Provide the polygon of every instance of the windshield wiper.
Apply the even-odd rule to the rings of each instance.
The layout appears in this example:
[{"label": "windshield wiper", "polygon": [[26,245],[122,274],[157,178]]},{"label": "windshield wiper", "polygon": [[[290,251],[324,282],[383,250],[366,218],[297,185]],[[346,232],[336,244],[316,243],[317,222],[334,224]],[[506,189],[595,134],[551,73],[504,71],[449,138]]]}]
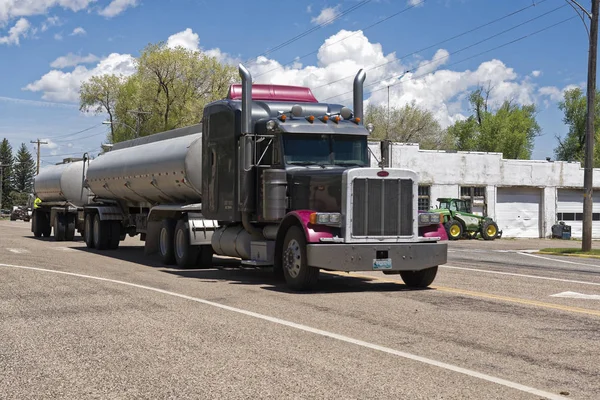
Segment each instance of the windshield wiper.
[{"label": "windshield wiper", "polygon": [[334,165],[345,166],[363,166],[365,165],[360,163],[354,162],[335,162]]},{"label": "windshield wiper", "polygon": [[323,168],[325,168],[326,164],[312,161],[294,161],[292,162],[288,162],[288,164],[293,165],[305,166],[312,165],[317,165]]}]

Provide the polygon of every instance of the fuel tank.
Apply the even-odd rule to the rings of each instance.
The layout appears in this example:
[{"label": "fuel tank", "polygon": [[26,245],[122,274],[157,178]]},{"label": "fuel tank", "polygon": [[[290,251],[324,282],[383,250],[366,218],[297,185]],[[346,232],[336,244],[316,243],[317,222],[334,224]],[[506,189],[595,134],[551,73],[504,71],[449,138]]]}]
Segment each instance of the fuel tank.
[{"label": "fuel tank", "polygon": [[192,133],[160,140],[153,140],[153,135],[139,139],[142,144],[136,145],[115,146],[112,150],[101,155],[90,163],[87,173],[87,184],[97,197],[124,201],[131,205],[142,203],[164,204],[175,203],[200,202],[202,185],[202,164],[201,159],[202,135],[201,128]]},{"label": "fuel tank", "polygon": [[44,202],[69,202],[76,206],[81,206],[88,203],[90,198],[90,191],[83,185],[85,178],[84,161],[76,161],[67,163],[50,166],[40,169],[40,173],[34,178],[34,191],[39,198]]}]

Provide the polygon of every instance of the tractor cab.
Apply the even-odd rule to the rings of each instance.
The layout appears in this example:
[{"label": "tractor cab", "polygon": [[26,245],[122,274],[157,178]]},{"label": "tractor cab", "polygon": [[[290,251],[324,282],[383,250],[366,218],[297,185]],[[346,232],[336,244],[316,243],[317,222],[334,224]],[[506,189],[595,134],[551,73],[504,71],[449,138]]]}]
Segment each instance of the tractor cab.
[{"label": "tractor cab", "polygon": [[455,212],[460,212],[471,213],[471,205],[468,201],[460,199],[442,198],[437,199],[439,204],[438,209],[446,209]]}]

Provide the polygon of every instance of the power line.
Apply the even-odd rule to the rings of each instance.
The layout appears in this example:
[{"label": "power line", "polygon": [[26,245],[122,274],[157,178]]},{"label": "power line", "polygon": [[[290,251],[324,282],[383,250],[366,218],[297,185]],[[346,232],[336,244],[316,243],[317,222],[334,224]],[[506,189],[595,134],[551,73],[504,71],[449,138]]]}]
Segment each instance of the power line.
[{"label": "power line", "polygon": [[[472,59],[507,46],[515,43],[550,29],[574,19],[578,17],[573,16],[563,20],[518,38],[481,52],[458,61],[447,65],[448,66],[453,66]],[[384,87],[372,90],[365,94],[370,95],[374,93],[385,89],[403,84],[408,81],[410,81],[430,74],[432,72],[428,72],[419,75],[410,77],[403,81],[398,82]],[[347,92],[343,94],[351,93],[352,92]],[[375,84],[368,85],[372,86]],[[376,84],[381,82],[376,82]],[[338,95],[337,97],[342,95]]]},{"label": "power line", "polygon": [[[406,71],[405,73],[413,72],[424,66],[437,62],[476,46],[495,38],[545,16],[567,6],[566,4],[565,4],[554,9],[535,17],[507,29],[464,47],[440,57],[435,58],[418,66]],[[365,70],[368,71],[376,69],[395,61],[395,60],[380,64]],[[351,90],[346,92],[323,99],[325,101],[353,92]],[[390,77],[364,86],[366,87],[373,86],[383,82],[387,79],[391,79],[395,77],[390,76]],[[322,87],[321,86],[314,89]]]},{"label": "power line", "polygon": [[[532,4],[512,12],[496,19],[463,32],[428,46],[404,55],[394,60],[382,63],[366,70],[368,71],[373,70],[391,63],[398,60],[417,54],[466,35],[488,26],[520,13],[530,8],[540,4],[548,0],[542,0],[536,4]],[[315,90],[347,79],[354,78],[355,75],[350,75],[324,84],[313,88]],[[550,12],[556,11],[554,10]]]},{"label": "power line", "polygon": [[102,125],[102,123],[101,123],[85,129],[84,129],[80,131],[63,135],[48,137],[48,139],[52,140],[62,138],[76,135],[93,129]]},{"label": "power line", "polygon": [[[319,49],[313,51],[305,54],[305,55],[298,57],[291,61],[280,65],[270,70],[256,76],[257,78],[281,68],[294,63],[311,55],[318,53],[321,49],[329,47],[346,40],[354,36],[360,32],[357,31],[343,38],[332,43],[319,47]],[[411,9],[423,4],[426,0],[420,0],[420,1],[409,6],[376,22],[359,30],[363,32],[371,28],[389,20]],[[532,7],[530,6],[525,8]]]},{"label": "power line", "polygon": [[72,142],[86,139],[104,134],[104,135],[108,132],[100,132],[88,136],[75,138],[59,140],[52,142],[57,143]]},{"label": "power line", "polygon": [[343,11],[331,18],[299,34],[272,48],[265,51],[257,56],[246,61],[249,62],[258,58],[264,56],[268,55],[289,45],[294,42],[327,25],[371,2],[373,0],[363,0],[348,9]]}]

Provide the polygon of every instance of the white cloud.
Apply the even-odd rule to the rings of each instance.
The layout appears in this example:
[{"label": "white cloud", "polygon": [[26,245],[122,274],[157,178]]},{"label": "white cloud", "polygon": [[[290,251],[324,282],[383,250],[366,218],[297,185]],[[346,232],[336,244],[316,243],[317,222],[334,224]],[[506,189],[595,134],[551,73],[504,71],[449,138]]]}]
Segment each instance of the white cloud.
[{"label": "white cloud", "polygon": [[562,89],[555,86],[549,86],[541,87],[538,91],[540,95],[548,97],[552,101],[558,101],[563,100],[564,92],[571,89],[580,87],[576,85],[568,85]]},{"label": "white cloud", "polygon": [[333,22],[332,19],[336,18],[340,13],[339,11],[340,5],[337,6],[324,8],[318,16],[311,19],[311,22],[317,25],[323,24],[327,25]]},{"label": "white cloud", "polygon": [[61,33],[57,33],[54,35],[54,39],[58,41],[64,40],[63,39],[63,35]]},{"label": "white cloud", "polygon": [[411,6],[415,6],[419,7],[424,5],[424,0],[408,0],[407,3],[407,4]]},{"label": "white cloud", "polygon": [[110,4],[106,7],[98,12],[99,14],[108,18],[114,17],[120,14],[126,10],[126,9],[136,7],[138,4],[138,0],[112,0]]},{"label": "white cloud", "polygon": [[312,13],[312,4],[309,4],[306,9],[307,14],[308,13]]},{"label": "white cloud", "polygon": [[71,108],[77,108],[77,105],[61,103],[41,101],[39,101],[24,99],[15,98],[0,96],[0,101],[11,103],[28,105],[40,107],[48,107]]},{"label": "white cloud", "polygon": [[542,75],[542,71],[539,70],[535,70],[531,72],[531,74],[532,76],[537,78],[538,77]]},{"label": "white cloud", "polygon": [[86,31],[83,27],[76,27],[72,32],[70,35],[71,36],[82,36],[86,35],[87,32]]},{"label": "white cloud", "polygon": [[42,23],[41,27],[41,31],[43,32],[47,31],[50,27],[54,26],[58,26],[62,24],[62,22],[58,16],[51,16],[53,17],[49,17]]},{"label": "white cloud", "polygon": [[15,24],[8,32],[7,36],[0,37],[0,44],[15,45],[20,45],[20,37],[25,37],[31,28],[31,25],[28,20],[24,18],[20,18]]},{"label": "white cloud", "polygon": [[[48,138],[43,138],[39,141],[46,142],[48,143],[43,145],[46,149],[50,149],[53,150],[58,148],[59,146],[59,145]],[[54,156],[56,154],[57,154],[56,152],[52,152]]]},{"label": "white cloud", "polygon": [[76,55],[72,53],[68,53],[66,56],[62,56],[53,61],[50,65],[53,68],[63,69],[69,67],[73,67],[82,64],[87,64],[96,62],[100,60],[98,57],[92,54],[85,56]]},{"label": "white cloud", "polygon": [[188,28],[183,31],[172,35],[168,38],[167,43],[168,47],[174,48],[179,46],[189,50],[198,51],[199,49],[199,35],[195,33],[189,28]]},{"label": "white cloud", "polygon": [[51,8],[58,7],[76,12],[86,9],[91,4],[97,0],[0,0],[0,28],[11,20],[16,18],[47,14]]},{"label": "white cloud", "polygon": [[128,76],[134,73],[135,69],[134,62],[134,58],[128,54],[120,54],[114,53],[103,59],[94,68],[89,69],[84,66],[77,66],[70,72],[65,72],[58,70],[52,70],[33,83],[27,85],[22,89],[34,92],[43,92],[42,99],[46,100],[62,102],[77,102],[79,98],[79,89],[82,82],[93,76],[108,74],[114,74]]}]

